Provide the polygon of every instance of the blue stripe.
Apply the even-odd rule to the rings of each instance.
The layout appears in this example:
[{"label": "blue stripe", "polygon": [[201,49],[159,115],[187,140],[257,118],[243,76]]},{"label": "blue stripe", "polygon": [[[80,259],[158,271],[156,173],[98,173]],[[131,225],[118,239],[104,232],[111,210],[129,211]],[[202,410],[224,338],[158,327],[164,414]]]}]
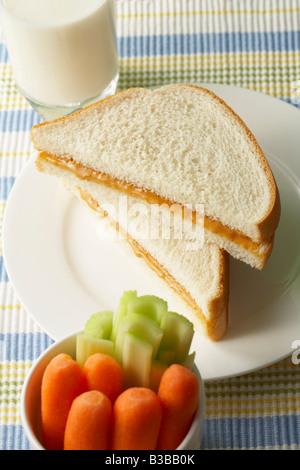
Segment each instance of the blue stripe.
[{"label": "blue stripe", "polygon": [[15,178],[13,177],[1,177],[0,180],[0,200],[5,200],[7,199],[15,181]]},{"label": "blue stripe", "polygon": [[296,102],[292,99],[290,98],[286,98],[282,100],[289,104],[299,109],[300,109],[300,100]]},{"label": "blue stripe", "polygon": [[33,361],[39,357],[54,341],[45,332],[37,333],[18,333],[0,334],[0,360],[3,361],[27,361],[25,360]]},{"label": "blue stripe", "polygon": [[32,449],[26,436],[23,427],[20,425],[0,425],[0,450],[8,450],[6,451],[18,450],[22,451],[28,450],[32,450]]},{"label": "blue stripe", "polygon": [[1,255],[0,257],[0,282],[9,282],[9,278],[7,273],[4,261],[4,259]]},{"label": "blue stripe", "polygon": [[[11,190],[15,181],[15,177],[1,177],[0,180],[0,200],[7,200]],[[4,260],[2,256],[0,256],[0,282],[9,282],[9,279],[6,270]]]},{"label": "blue stripe", "polygon": [[40,123],[42,120],[38,113],[32,109],[23,109],[25,110],[9,111],[0,111],[0,132],[26,131],[30,131],[33,125]]},{"label": "blue stripe", "polygon": [[284,415],[249,418],[206,419],[204,433],[201,448],[206,450],[219,449],[234,449],[268,447],[282,446],[287,445],[289,446],[296,445],[300,442],[300,415],[288,416]]},{"label": "blue stripe", "polygon": [[[205,424],[204,435],[201,448],[205,450],[220,449],[238,449],[249,448],[272,447],[288,445],[298,446],[299,438],[300,420],[300,416],[275,416],[273,417],[257,418],[247,419],[207,420]],[[0,428],[0,450],[30,450],[31,448],[22,426],[18,425],[2,425]],[[245,438],[249,435],[249,441]],[[248,431],[252,429],[253,433]]]},{"label": "blue stripe", "polygon": [[9,58],[7,49],[5,44],[1,43],[0,44],[0,62],[5,63],[9,61]]},{"label": "blue stripe", "polygon": [[[119,37],[117,45],[120,57],[159,55],[185,54],[247,52],[296,51],[300,49],[300,31],[296,30],[295,31],[273,32],[242,32],[220,33],[181,34],[148,36]],[[5,44],[0,44],[0,62],[7,62],[9,61],[7,50]]]},{"label": "blue stripe", "polygon": [[120,57],[166,55],[179,54],[184,55],[205,53],[206,54],[212,53],[274,52],[296,51],[300,49],[300,31],[289,31],[285,32],[250,32],[244,33],[240,32],[226,33],[183,34],[173,35],[144,36],[124,37],[118,38],[118,51]]}]

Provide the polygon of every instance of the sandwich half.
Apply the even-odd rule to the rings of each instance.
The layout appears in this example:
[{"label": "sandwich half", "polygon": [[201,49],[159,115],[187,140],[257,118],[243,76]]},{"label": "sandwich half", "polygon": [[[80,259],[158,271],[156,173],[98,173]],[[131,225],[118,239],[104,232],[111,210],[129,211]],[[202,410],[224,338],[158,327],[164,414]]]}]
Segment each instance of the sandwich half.
[{"label": "sandwich half", "polygon": [[[172,223],[168,232],[168,224],[163,225],[164,218],[168,212],[156,214],[158,217],[151,216],[152,205],[147,202],[143,201],[142,206],[139,198],[126,195],[126,211],[123,201],[124,193],[115,188],[101,185],[94,181],[78,178],[74,173],[38,156],[37,161],[38,170],[61,179],[64,185],[83,201],[99,219],[99,223],[107,221],[107,225],[116,243],[121,243],[134,260],[140,263],[158,285],[165,298],[178,306],[178,312],[190,319],[194,325],[196,330],[212,341],[218,341],[225,335],[228,325],[229,271],[229,257],[227,253],[216,245],[204,242],[197,237],[187,239],[186,233],[175,233]],[[156,237],[151,236],[149,220],[155,224]]]},{"label": "sandwich half", "polygon": [[[185,84],[172,84],[153,90],[135,88],[124,91],[68,116],[32,127],[32,139],[34,146],[40,153],[39,158],[74,175],[83,181],[95,182],[108,188],[113,188],[131,197],[138,198],[149,203],[172,205],[177,204],[184,208],[184,217],[194,224],[203,223],[206,241],[215,243],[233,256],[259,269],[263,268],[271,254],[275,233],[280,217],[280,199],[276,183],[267,161],[253,135],[243,122],[228,105],[213,93],[203,88]],[[199,206],[205,210],[204,219],[198,216]]]}]

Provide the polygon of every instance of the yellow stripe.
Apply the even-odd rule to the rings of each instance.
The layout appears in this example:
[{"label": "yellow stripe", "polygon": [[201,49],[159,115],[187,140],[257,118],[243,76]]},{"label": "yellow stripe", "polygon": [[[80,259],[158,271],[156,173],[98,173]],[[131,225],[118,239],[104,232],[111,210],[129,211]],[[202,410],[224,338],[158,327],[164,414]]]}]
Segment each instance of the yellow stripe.
[{"label": "yellow stripe", "polygon": [[[221,396],[215,399],[207,399],[207,408],[213,407],[216,408],[220,406],[223,408],[227,406],[237,406],[239,407],[244,406],[246,407],[250,405],[255,406],[260,405],[258,406],[264,405],[269,401],[270,404],[276,404],[276,406],[280,404],[286,404],[287,396],[277,396],[273,393],[261,395],[259,391],[253,391],[251,396],[248,395],[243,397],[237,396],[236,397],[232,396],[231,397]],[[298,404],[300,407],[300,395],[298,392],[298,396],[290,393],[291,398],[296,402],[298,400]]]},{"label": "yellow stripe", "polygon": [[[31,152],[0,152],[0,158],[3,157],[9,157],[26,156],[30,156],[31,154]],[[0,307],[1,309],[1,305]]]},{"label": "yellow stripe", "polygon": [[5,106],[1,105],[0,104],[0,109],[4,110],[2,111],[15,110],[30,110],[31,108],[26,105],[22,103],[18,104],[11,104],[7,103]]},{"label": "yellow stripe", "polygon": [[1,363],[0,364],[0,370],[9,369],[27,368],[31,367],[32,363],[32,361],[28,360],[30,361],[19,362]]},{"label": "yellow stripe", "polygon": [[299,413],[300,406],[298,407],[298,411],[296,411],[296,407],[290,406],[291,407],[285,406],[278,410],[278,408],[266,409],[268,410],[258,408],[251,410],[248,409],[242,410],[238,408],[235,410],[231,409],[227,412],[223,410],[218,410],[215,412],[211,412],[207,409],[205,413],[207,419],[221,419],[246,418],[255,417],[253,418],[262,417],[273,416],[288,415],[292,416]]},{"label": "yellow stripe", "polygon": [[1,73],[5,73],[5,71],[11,73],[12,71],[12,67],[10,63],[1,63],[0,66],[0,70],[4,71]]},{"label": "yellow stripe", "polygon": [[289,8],[291,9],[257,10],[208,10],[188,11],[184,12],[180,11],[168,12],[139,13],[131,14],[116,14],[117,19],[142,18],[170,17],[183,16],[203,16],[208,15],[212,16],[235,15],[260,15],[287,14],[298,13],[300,12],[300,8]]},{"label": "yellow stripe", "polygon": [[28,364],[18,364],[12,365],[0,364],[0,377],[8,379],[11,378],[15,378],[19,377],[23,378],[25,377],[32,366],[32,362]]},{"label": "yellow stripe", "polygon": [[12,95],[8,94],[12,91],[7,89],[8,93],[3,100],[4,101],[10,101],[10,100],[15,102],[22,101],[23,101],[25,105],[26,103],[28,104],[26,100],[20,93]]},{"label": "yellow stripe", "polygon": [[27,368],[23,368],[23,370],[19,370],[17,369],[16,371],[10,370],[11,371],[3,369],[5,370],[0,371],[0,378],[3,378],[1,379],[6,380],[18,378],[24,379],[31,368],[31,366]]},{"label": "yellow stripe", "polygon": [[23,108],[30,109],[30,106],[28,102],[20,95],[16,97],[15,97],[11,95],[7,95],[6,99],[3,102],[0,106],[2,108],[6,107],[10,104],[14,105],[15,106],[22,106]]},{"label": "yellow stripe", "polygon": [[17,304],[13,305],[8,304],[6,305],[0,305],[0,310],[11,310],[15,309],[20,310],[23,308],[22,305]]},{"label": "yellow stripe", "polygon": [[267,398],[256,398],[252,400],[248,397],[244,400],[230,399],[222,399],[219,404],[215,404],[215,409],[207,402],[206,412],[207,416],[211,417],[217,415],[222,417],[234,414],[241,415],[241,414],[246,415],[258,413],[260,414],[269,413],[274,413],[278,414],[283,413],[290,413],[294,414],[300,412],[300,402],[291,405],[286,403],[287,397],[277,398],[270,396],[267,402]]},{"label": "yellow stripe", "polygon": [[246,53],[202,54],[181,55],[171,56],[131,57],[118,59],[121,65],[128,64],[146,64],[152,67],[154,65],[159,64],[163,67],[168,67],[174,64],[177,64],[190,66],[191,62],[196,65],[198,65],[206,62],[221,66],[230,66],[235,67],[243,65],[263,65],[267,66],[274,65],[278,65],[285,66],[291,60],[291,66],[295,66],[300,58],[300,52],[275,53],[264,52],[256,53]]},{"label": "yellow stripe", "polygon": [[25,379],[27,375],[27,372],[12,372],[10,373],[0,373],[0,379],[5,380],[14,379],[18,378]]},{"label": "yellow stripe", "polygon": [[13,424],[20,423],[21,421],[21,417],[19,416],[4,416],[0,417],[0,422],[4,422],[6,424]]},{"label": "yellow stripe", "polygon": [[14,405],[16,406],[6,406],[4,405],[0,406],[0,415],[1,413],[5,413],[7,414],[12,413],[16,415],[19,415],[20,411],[19,404]]}]

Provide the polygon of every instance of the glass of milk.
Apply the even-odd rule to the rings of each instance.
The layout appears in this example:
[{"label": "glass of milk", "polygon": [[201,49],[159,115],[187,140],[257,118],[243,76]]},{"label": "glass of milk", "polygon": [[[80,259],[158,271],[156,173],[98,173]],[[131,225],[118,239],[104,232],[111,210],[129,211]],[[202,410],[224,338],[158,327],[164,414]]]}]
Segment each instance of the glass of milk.
[{"label": "glass of milk", "polygon": [[114,8],[114,0],[0,0],[1,15],[10,61],[12,65],[15,81],[20,91],[45,120],[71,113],[75,110],[112,94],[116,91],[118,76],[118,59],[116,39]]}]

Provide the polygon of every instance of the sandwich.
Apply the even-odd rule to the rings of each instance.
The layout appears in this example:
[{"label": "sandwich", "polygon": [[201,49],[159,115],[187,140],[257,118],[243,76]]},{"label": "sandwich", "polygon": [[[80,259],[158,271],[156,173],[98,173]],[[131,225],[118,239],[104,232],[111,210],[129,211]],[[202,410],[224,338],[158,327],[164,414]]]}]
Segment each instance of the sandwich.
[{"label": "sandwich", "polygon": [[[124,91],[65,117],[33,127],[32,132],[33,145],[39,152],[38,162],[44,161],[72,174],[83,181],[95,182],[99,185],[118,190],[128,196],[140,199],[150,204],[164,204],[170,207],[175,204],[185,209],[182,213],[185,220],[203,229],[206,242],[212,243],[255,268],[263,269],[272,251],[275,234],[280,218],[280,198],[276,183],[267,161],[254,136],[241,119],[223,100],[204,88],[186,84],[171,84],[155,90],[135,88]],[[204,217],[198,217],[199,206],[205,209]]]},{"label": "sandwich", "polygon": [[[121,235],[118,239],[154,277],[168,298],[174,300],[180,311],[194,323],[196,329],[215,342],[225,335],[228,325],[229,277],[229,254],[260,270],[264,267],[271,253],[280,216],[280,200],[277,186],[267,161],[253,135],[243,122],[225,102],[206,89],[186,84],[175,84],[152,90],[137,88],[124,91],[63,118],[32,127],[32,142],[38,153],[36,164],[39,171],[61,178],[66,187],[72,191],[112,233]],[[145,214],[139,221],[135,210],[142,204],[148,215],[156,205],[161,210],[155,224],[158,229],[159,237],[148,236]],[[121,197],[126,198],[126,211],[119,209]],[[168,234],[162,233],[167,219]]]},{"label": "sandwich", "polygon": [[199,232],[181,231],[181,225],[176,233],[174,222],[168,216],[168,209],[164,206],[157,206],[159,211],[152,212],[153,205],[132,196],[124,196],[124,193],[113,187],[100,184],[98,182],[82,179],[66,169],[58,166],[44,158],[37,158],[37,169],[47,174],[60,178],[65,187],[73,193],[91,212],[97,219],[97,233],[102,237],[110,237],[123,248],[128,255],[131,262],[137,262],[158,287],[162,297],[175,306],[180,313],[190,319],[194,325],[196,331],[211,341],[218,341],[223,338],[228,328],[229,274],[229,257],[227,252],[216,245],[205,242],[203,238],[199,236]]}]

